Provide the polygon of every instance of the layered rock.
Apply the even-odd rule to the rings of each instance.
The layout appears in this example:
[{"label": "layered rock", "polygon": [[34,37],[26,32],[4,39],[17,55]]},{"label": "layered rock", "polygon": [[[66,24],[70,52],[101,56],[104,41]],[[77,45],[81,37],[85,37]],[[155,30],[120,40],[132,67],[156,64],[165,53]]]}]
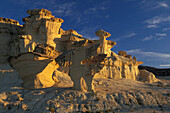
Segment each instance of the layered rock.
[{"label": "layered rock", "polygon": [[148,71],[153,73],[154,75],[159,76],[169,76],[170,74],[170,68],[160,69],[161,68],[157,68],[146,66],[141,66],[143,65],[139,66],[140,71],[141,70],[144,69]]},{"label": "layered rock", "polygon": [[157,82],[159,80],[157,79],[156,79],[155,75],[153,73],[146,70],[140,70],[140,75],[138,79],[144,82],[153,83],[153,82]]},{"label": "layered rock", "polygon": [[118,55],[113,52],[112,51],[111,57],[107,57],[105,61],[103,63],[104,66],[100,72],[95,74],[95,77],[98,78],[106,78],[119,79],[123,78],[137,80],[137,76],[139,75],[138,65],[142,64],[144,62],[138,61],[132,60],[132,59],[121,56]]},{"label": "layered rock", "polygon": [[56,38],[60,38],[59,30],[61,25],[62,22],[63,24],[63,20],[60,18],[56,18],[53,16],[52,16],[51,12],[45,9],[34,9],[32,10],[28,10],[27,12],[30,16],[23,18],[23,22],[25,22],[24,27],[24,28],[23,32],[27,35],[31,35],[33,43],[34,42],[44,44],[48,44],[54,47],[55,49],[56,44],[54,43],[54,39]]},{"label": "layered rock", "polygon": [[[142,64],[144,62],[136,61],[136,57],[134,57],[133,60],[131,55],[127,55],[125,51],[120,51],[118,55],[110,50],[117,43],[113,41],[107,40],[105,39],[111,36],[111,34],[101,29],[94,33],[101,39],[97,40],[90,40],[83,37],[74,30],[71,29],[66,31],[60,28],[61,24],[63,20],[59,18],[55,18],[51,13],[51,12],[45,9],[33,9],[26,12],[30,15],[23,19],[24,25],[20,28],[15,37],[10,39],[9,46],[10,63],[19,73],[24,82],[24,87],[37,88],[51,87],[58,81],[57,77],[53,77],[53,72],[57,72],[60,75],[64,76],[69,75],[74,83],[73,88],[78,90],[89,91],[93,89],[92,82],[93,77],[98,78],[104,78],[119,79],[123,78],[136,80],[139,75],[138,65]],[[12,22],[14,23],[18,26],[18,22]]]},{"label": "layered rock", "polygon": [[41,88],[50,87],[54,85],[55,83],[52,76],[53,76],[53,73],[59,66],[55,59],[57,57],[62,53],[55,50],[54,49],[54,48],[48,45],[44,44],[40,44],[35,48],[34,52],[29,52],[18,55],[20,56],[14,57],[10,57],[9,61],[10,61],[11,66],[18,71],[20,76],[23,80],[24,81],[23,86],[27,88]]},{"label": "layered rock", "polygon": [[19,32],[20,28],[21,30],[21,25],[19,25],[19,22],[11,19],[0,17],[0,63],[6,63],[8,62],[7,58],[8,60],[9,56],[11,56],[10,52],[8,51],[10,50],[9,45],[10,41],[18,36]]},{"label": "layered rock", "polygon": [[21,54],[21,55],[17,57],[13,57],[9,59],[10,63],[14,69],[16,69],[19,73],[19,75],[23,81],[24,81],[23,86],[27,88],[41,88],[50,87],[54,85],[55,83],[53,79],[52,78],[53,73],[59,66],[55,61],[54,59],[49,59],[48,57],[40,55],[32,52],[28,52],[30,53]]}]

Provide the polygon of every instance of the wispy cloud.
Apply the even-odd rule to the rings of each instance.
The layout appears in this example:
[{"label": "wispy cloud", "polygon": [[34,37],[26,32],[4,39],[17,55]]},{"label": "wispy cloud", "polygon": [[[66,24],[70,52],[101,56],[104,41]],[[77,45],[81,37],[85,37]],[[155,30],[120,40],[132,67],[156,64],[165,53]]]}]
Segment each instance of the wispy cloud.
[{"label": "wispy cloud", "polygon": [[151,35],[152,36],[148,36],[141,40],[144,41],[153,40],[151,39],[155,38]]},{"label": "wispy cloud", "polygon": [[[163,53],[157,52],[147,51],[143,51],[139,49],[135,49],[131,50],[127,50],[126,52],[129,54],[136,56],[139,60],[144,62],[145,64],[143,65],[153,65],[159,67],[161,66],[159,65],[166,66],[164,65],[163,64],[170,64],[170,54]],[[165,65],[167,66],[169,65]]]},{"label": "wispy cloud", "polygon": [[163,2],[160,2],[158,5],[161,7],[168,8],[169,7],[167,3]]},{"label": "wispy cloud", "polygon": [[147,24],[147,28],[157,28],[159,25],[160,24],[168,22],[170,22],[170,16],[158,16],[154,17],[143,22]]},{"label": "wispy cloud", "polygon": [[53,12],[55,15],[66,16],[70,16],[75,13],[72,12],[74,12],[73,9],[73,6],[76,4],[73,2],[69,3],[67,3],[58,5],[53,11]]},{"label": "wispy cloud", "polygon": [[158,67],[163,64],[168,64],[166,63],[170,64],[170,54],[155,52],[142,51],[139,49],[135,49],[133,50],[128,50],[127,53],[132,55],[136,56],[139,60],[144,61],[145,65],[149,65],[154,64],[154,66],[158,66]]},{"label": "wispy cloud", "polygon": [[159,26],[152,24],[151,25],[147,25],[147,28],[157,28]]},{"label": "wispy cloud", "polygon": [[104,18],[102,17],[108,18],[110,16],[108,12],[107,12],[110,7],[108,4],[109,4],[113,1],[109,0],[107,0],[100,2],[96,2],[96,4],[90,7],[83,11],[83,14],[87,15],[91,15],[92,17],[96,16],[94,17],[100,17]]},{"label": "wispy cloud", "polygon": [[164,0],[141,0],[140,3],[144,9],[148,9],[153,10],[163,8],[161,9],[165,8],[163,9],[169,8],[169,2],[166,0],[162,1]]},{"label": "wispy cloud", "polygon": [[157,36],[164,37],[168,35],[165,33],[158,33],[154,34]]},{"label": "wispy cloud", "polygon": [[169,8],[168,4],[164,2],[158,2],[155,4],[155,8],[154,6],[153,9],[158,8]]},{"label": "wispy cloud", "polygon": [[79,32],[83,37],[94,40],[97,39],[99,39],[99,37],[95,35],[95,33],[98,29],[99,31],[100,26],[97,26],[93,27],[85,27],[81,30]]},{"label": "wispy cloud", "polygon": [[161,31],[166,31],[170,30],[170,28],[165,28]]},{"label": "wispy cloud", "polygon": [[170,64],[161,64],[160,67],[170,67]]},{"label": "wispy cloud", "polygon": [[170,54],[161,53],[153,52],[149,52],[141,51],[140,49],[137,49],[133,50],[128,50],[127,53],[134,54],[138,54],[149,57],[154,58],[155,57],[163,59],[170,59]]},{"label": "wispy cloud", "polygon": [[119,37],[113,40],[115,41],[119,41],[124,39],[129,38],[136,36],[136,33],[131,33],[124,36],[120,37]]},{"label": "wispy cloud", "polygon": [[148,36],[142,39],[142,41],[156,40],[160,40],[165,38],[167,35],[167,33],[156,33],[156,34]]},{"label": "wispy cloud", "polygon": [[103,10],[106,10],[108,8],[106,7],[102,6],[104,7],[95,6],[95,7],[90,8],[84,11],[85,14],[87,14],[99,12]]}]

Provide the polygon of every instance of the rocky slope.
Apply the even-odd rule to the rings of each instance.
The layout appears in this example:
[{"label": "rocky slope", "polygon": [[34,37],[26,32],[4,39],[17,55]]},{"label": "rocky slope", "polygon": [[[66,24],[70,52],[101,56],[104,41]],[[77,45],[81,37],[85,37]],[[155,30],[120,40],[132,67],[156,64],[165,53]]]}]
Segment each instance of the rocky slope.
[{"label": "rocky slope", "polygon": [[168,113],[170,110],[169,108],[170,104],[170,84],[163,87],[158,86],[155,84],[150,84],[128,79],[109,79],[99,78],[93,79],[93,82],[95,93],[89,92],[83,92],[75,90],[69,87],[73,86],[71,79],[66,76],[56,76],[59,83],[55,85],[57,86],[52,88],[36,89],[23,89],[22,86],[23,81],[18,77],[18,73],[12,69],[9,65],[0,65],[1,69],[0,78],[1,83],[0,96],[0,113],[4,113],[6,112],[13,113],[17,112],[18,113],[32,113],[36,112],[41,113],[48,113],[55,112],[59,113],[76,112],[124,112],[122,113],[128,112],[149,113],[153,112]]}]

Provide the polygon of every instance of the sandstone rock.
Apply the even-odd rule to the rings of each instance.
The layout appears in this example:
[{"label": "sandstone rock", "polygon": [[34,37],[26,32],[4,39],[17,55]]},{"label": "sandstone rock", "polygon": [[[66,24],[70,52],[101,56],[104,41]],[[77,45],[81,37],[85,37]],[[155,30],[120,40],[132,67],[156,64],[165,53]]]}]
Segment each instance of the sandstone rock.
[{"label": "sandstone rock", "polygon": [[24,81],[23,86],[27,88],[42,88],[49,87],[53,86],[55,82],[54,81],[52,78],[53,72],[59,67],[57,63],[56,63],[54,59],[51,59],[44,55],[44,56],[39,54],[33,53],[30,52],[30,53],[21,54],[20,56],[16,57],[12,57],[9,59],[11,66],[19,72],[19,75],[22,79]]},{"label": "sandstone rock", "polygon": [[167,83],[165,83],[160,80],[158,80],[157,82],[156,80],[156,85],[160,87],[163,87],[167,85]]},{"label": "sandstone rock", "polygon": [[126,55],[124,56],[132,60],[132,55]]},{"label": "sandstone rock", "polygon": [[19,77],[18,72],[12,69],[9,64],[0,64],[0,85],[1,91],[3,89],[7,89],[13,87],[21,87],[21,85],[23,82]]},{"label": "sandstone rock", "polygon": [[61,24],[62,22],[63,24],[63,20],[59,18],[54,18],[56,17],[52,16],[51,12],[45,9],[35,9],[31,10],[28,10],[27,12],[30,16],[23,18],[24,23],[25,21],[24,28],[23,32],[27,35],[31,35],[32,39],[33,42],[43,44],[48,44],[54,47],[55,49],[56,45],[54,42],[54,39],[57,38],[61,38],[60,33],[59,35],[59,31]]},{"label": "sandstone rock", "polygon": [[153,83],[153,82],[157,82],[158,81],[153,73],[150,72],[146,70],[140,70],[139,79],[140,80],[144,82]]},{"label": "sandstone rock", "polygon": [[134,55],[133,60],[135,60],[136,62],[137,59]]},{"label": "sandstone rock", "polygon": [[10,45],[9,44],[11,39],[16,38],[19,33],[20,28],[21,30],[21,25],[20,27],[19,22],[11,19],[5,18],[0,17],[0,63],[8,63],[7,59],[8,59],[11,54],[9,52],[10,49],[9,48]]},{"label": "sandstone rock", "polygon": [[128,52],[123,51],[119,51],[118,54],[118,55],[123,56],[125,57],[127,53]]},{"label": "sandstone rock", "polygon": [[96,73],[94,77],[97,78],[106,78],[119,79],[123,78],[137,80],[137,76],[139,75],[138,65],[142,64],[143,62],[131,60],[131,59],[123,57],[118,55],[113,52],[112,51],[111,57],[107,57],[105,61],[103,63],[103,67],[99,73]]},{"label": "sandstone rock", "polygon": [[56,50],[55,49],[55,48],[47,44],[39,44],[35,47],[34,52],[46,55],[49,57],[53,58],[57,58],[58,56],[62,54],[63,53]]},{"label": "sandstone rock", "polygon": [[58,87],[73,87],[73,83],[74,84],[71,79],[69,75],[68,77],[68,74],[66,74],[63,72],[56,70],[55,70],[52,77],[53,77],[53,79],[55,82],[55,86]]},{"label": "sandstone rock", "polygon": [[19,22],[15,20],[7,18],[0,17],[0,23],[11,24],[15,25],[19,25]]},{"label": "sandstone rock", "polygon": [[106,38],[111,36],[111,34],[101,29],[95,32],[95,34],[101,38],[99,39],[100,47],[98,49],[98,53],[102,54],[106,54],[111,55],[108,53],[112,52],[110,50],[115,44],[116,46],[116,42],[106,40]]},{"label": "sandstone rock", "polygon": [[[60,27],[63,20],[59,18],[55,18],[49,10],[43,9],[35,9],[31,10],[28,10],[27,12],[30,16],[23,18],[24,26],[19,31],[20,34],[18,34],[12,39],[10,39],[9,46],[9,53],[11,57],[10,60],[11,65],[18,71],[20,76],[24,81],[24,86],[27,87],[37,88],[53,86],[54,83],[60,81],[56,77],[52,77],[54,71],[60,75],[65,75],[70,76],[74,84],[73,88],[78,90],[82,90],[86,92],[93,89],[92,81],[93,77],[100,78],[105,78],[118,79],[123,78],[136,80],[139,73],[138,66],[144,62],[133,60],[131,55],[126,55],[126,51],[119,51],[119,56],[110,50],[117,43],[113,41],[106,40],[106,38],[111,36],[111,34],[101,29],[94,33],[101,39],[97,40],[90,40],[83,37],[74,30],[72,29],[65,31],[62,29]],[[49,84],[48,86],[44,79],[49,79]],[[43,75],[48,73],[48,68],[51,67],[48,75]],[[46,76],[46,78],[42,78],[42,76]],[[24,65],[25,62],[28,65]]]},{"label": "sandstone rock", "polygon": [[[143,72],[139,72],[138,66],[144,62],[137,61],[135,57],[132,59],[131,55],[127,55],[126,52],[119,52],[118,55],[110,50],[117,43],[112,41],[106,40],[111,34],[101,29],[95,33],[101,38],[98,40],[90,40],[83,37],[74,30],[71,29],[66,31],[60,28],[61,24],[63,20],[52,16],[51,12],[45,9],[34,9],[26,11],[30,16],[23,19],[25,25],[21,26],[15,21],[10,19],[0,18],[0,36],[2,47],[0,47],[0,53],[5,50],[5,54],[0,54],[0,61],[6,59],[10,56],[9,60],[10,64],[16,71],[12,69],[9,65],[4,64],[0,64],[0,112],[58,112],[133,112],[131,111],[138,112],[136,109],[145,107],[145,111],[150,112],[146,107],[153,108],[155,107],[163,110],[167,107],[169,109],[170,102],[169,101],[169,88],[161,81],[156,79],[153,74],[144,70]],[[37,90],[20,88],[23,79],[23,86],[27,88],[41,88]],[[140,80],[146,82],[152,83],[152,85],[133,80]],[[69,90],[73,85],[73,89],[85,91],[84,92]],[[61,87],[59,88],[45,88],[47,87]],[[87,92],[92,90],[95,92]],[[19,72],[20,79],[18,76]]]},{"label": "sandstone rock", "polygon": [[144,69],[150,72],[151,72],[157,76],[169,76],[170,74],[170,68],[166,68],[164,69],[157,68],[146,66],[141,65],[140,67],[139,65],[139,69]]}]

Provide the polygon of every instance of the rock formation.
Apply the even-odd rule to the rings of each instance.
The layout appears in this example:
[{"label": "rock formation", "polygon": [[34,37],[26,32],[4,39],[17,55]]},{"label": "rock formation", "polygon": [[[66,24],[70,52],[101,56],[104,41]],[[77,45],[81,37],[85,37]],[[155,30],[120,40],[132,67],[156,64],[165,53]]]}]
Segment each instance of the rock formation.
[{"label": "rock formation", "polygon": [[[156,112],[165,112],[169,113],[170,109],[170,81],[164,79],[158,80],[153,73],[145,70],[139,70],[137,66],[144,62],[137,61],[137,58],[127,54],[125,51],[121,51],[117,54],[110,50],[117,42],[106,40],[111,34],[101,29],[94,33],[101,39],[97,40],[90,40],[82,36],[72,29],[65,31],[60,27],[64,20],[54,17],[51,12],[45,9],[33,9],[26,12],[30,15],[22,20],[26,23],[24,25],[20,25],[17,21],[10,19],[0,18],[0,96],[0,113],[10,112],[11,113],[22,113],[29,112],[33,113],[38,112],[45,113],[60,112],[114,112],[147,112],[151,113]],[[169,70],[158,70],[158,72],[162,73]],[[76,90],[71,90],[72,86]],[[167,85],[163,83],[167,81]],[[77,90],[81,90],[83,91],[75,91]]]},{"label": "rock formation", "polygon": [[132,57],[131,55],[127,55],[125,51],[121,51],[117,54],[110,50],[117,43],[113,41],[106,40],[106,38],[111,36],[111,34],[101,29],[94,33],[101,39],[97,40],[91,40],[83,37],[74,30],[70,29],[70,30],[65,31],[61,28],[61,25],[64,21],[60,18],[55,18],[51,13],[51,12],[45,9],[33,9],[26,12],[30,15],[23,19],[24,25],[21,25],[16,21],[10,19],[0,18],[1,22],[0,27],[0,39],[3,41],[0,41],[2,50],[1,48],[0,60],[1,63],[6,62],[9,58],[10,65],[19,72],[19,74],[23,81],[24,81],[23,86],[29,88],[42,88],[55,86],[58,77],[53,75],[58,74],[62,76],[70,76],[74,84],[73,89],[81,90],[86,92],[93,90],[92,79],[94,78],[119,79],[123,78],[127,79],[138,80],[138,78],[143,77],[143,73],[140,74],[138,66],[144,62],[137,61],[136,57]]},{"label": "rock formation", "polygon": [[20,23],[14,20],[0,17],[0,63],[7,63],[8,61],[9,56],[11,56],[11,53],[8,51],[10,51],[9,47],[9,43],[10,43],[12,39],[17,38],[17,37],[19,34],[19,32],[22,26],[18,24]]},{"label": "rock formation", "polygon": [[151,67],[147,66],[141,66],[143,65],[139,66],[140,71],[141,70],[144,69],[148,71],[153,73],[154,75],[159,76],[169,76],[170,74],[170,68],[166,68],[164,69]]},{"label": "rock formation", "polygon": [[150,82],[148,83],[156,82],[159,80],[157,79],[156,79],[155,75],[152,73],[146,70],[140,70],[140,76],[139,80],[143,81],[144,82]]}]

